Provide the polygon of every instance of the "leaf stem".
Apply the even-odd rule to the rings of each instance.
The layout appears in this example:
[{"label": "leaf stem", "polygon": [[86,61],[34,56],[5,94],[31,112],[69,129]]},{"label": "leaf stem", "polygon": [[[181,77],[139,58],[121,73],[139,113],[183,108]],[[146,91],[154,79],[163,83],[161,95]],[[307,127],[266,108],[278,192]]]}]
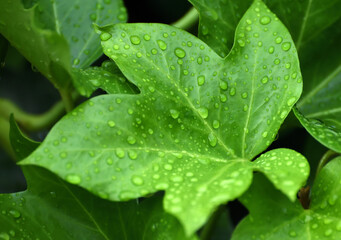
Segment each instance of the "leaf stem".
[{"label": "leaf stem", "polygon": [[332,150],[328,150],[322,157],[320,161],[319,162],[316,172],[315,179],[316,177],[325,165],[331,160],[336,157],[340,155],[340,154]]},{"label": "leaf stem", "polygon": [[226,208],[226,206],[224,205],[220,205],[219,207],[213,214],[203,228],[200,234],[200,240],[207,240],[211,239],[212,233],[213,232],[217,222],[219,218],[223,212]]},{"label": "leaf stem", "polygon": [[10,125],[8,120],[1,116],[0,117],[0,140],[1,148],[5,150],[9,156],[13,159],[15,159],[15,155],[10,143],[9,137]]},{"label": "leaf stem", "polygon": [[197,11],[193,6],[185,15],[175,22],[170,25],[177,27],[178,28],[179,28],[187,30],[191,28],[198,20],[199,19],[199,15]]},{"label": "leaf stem", "polygon": [[16,119],[16,120],[23,129],[30,132],[34,131],[38,131],[49,127],[57,121],[65,112],[64,105],[62,101],[58,102],[53,106],[46,112],[42,114],[30,114],[25,112],[16,105],[10,101],[5,99],[0,99],[0,117],[8,121],[10,114],[13,113]]},{"label": "leaf stem", "polygon": [[70,112],[74,107],[74,103],[73,101],[72,94],[66,89],[59,89],[59,90],[62,100],[63,101],[66,112]]}]

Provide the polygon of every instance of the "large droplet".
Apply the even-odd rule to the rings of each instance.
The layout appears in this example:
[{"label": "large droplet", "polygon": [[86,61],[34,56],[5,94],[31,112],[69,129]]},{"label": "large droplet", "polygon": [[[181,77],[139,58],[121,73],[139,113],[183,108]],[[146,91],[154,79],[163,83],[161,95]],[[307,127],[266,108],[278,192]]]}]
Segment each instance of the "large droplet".
[{"label": "large droplet", "polygon": [[144,183],[143,179],[141,177],[137,176],[133,176],[131,180],[134,185],[139,186],[143,185]]},{"label": "large droplet", "polygon": [[220,83],[220,88],[223,90],[227,90],[228,86],[228,83],[225,81],[221,80]]},{"label": "large droplet", "polygon": [[66,177],[66,181],[67,181],[72,184],[79,184],[81,181],[81,177],[79,175],[73,174],[68,174]]},{"label": "large droplet", "polygon": [[262,25],[266,25],[270,23],[271,22],[271,18],[267,16],[263,16],[262,18],[261,16],[260,22]]},{"label": "large droplet", "polygon": [[21,213],[19,211],[15,210],[10,210],[9,213],[13,218],[20,218],[21,217]]},{"label": "large droplet", "polygon": [[205,82],[205,76],[203,75],[199,76],[198,75],[197,81],[199,86],[202,86]]},{"label": "large droplet", "polygon": [[100,37],[102,41],[106,41],[110,39],[112,36],[110,33],[104,32],[100,35]]},{"label": "large droplet", "polygon": [[205,119],[206,118],[208,117],[208,109],[204,107],[199,108],[197,109],[199,114],[200,114],[201,117]]},{"label": "large droplet", "polygon": [[160,49],[162,50],[166,50],[167,48],[167,44],[162,40],[157,40],[157,43]]},{"label": "large droplet", "polygon": [[174,51],[175,55],[180,58],[184,58],[186,56],[186,52],[181,48],[176,48]]},{"label": "large droplet", "polygon": [[282,50],[286,51],[290,50],[291,46],[291,43],[289,42],[284,42],[284,44],[283,42],[281,46]]},{"label": "large droplet", "polygon": [[130,40],[132,44],[136,45],[140,44],[141,41],[139,37],[135,35],[134,35],[130,37]]},{"label": "large droplet", "polygon": [[178,118],[180,113],[178,113],[180,112],[174,109],[170,109],[170,113],[172,117],[172,118],[177,119]]},{"label": "large droplet", "polygon": [[211,132],[208,136],[209,144],[213,147],[215,147],[217,143],[217,137]]}]

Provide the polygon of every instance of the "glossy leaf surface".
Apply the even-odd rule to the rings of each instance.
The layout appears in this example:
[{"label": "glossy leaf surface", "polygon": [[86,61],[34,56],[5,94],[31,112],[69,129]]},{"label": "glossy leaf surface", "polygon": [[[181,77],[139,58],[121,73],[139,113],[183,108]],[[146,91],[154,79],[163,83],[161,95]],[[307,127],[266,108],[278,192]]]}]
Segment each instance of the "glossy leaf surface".
[{"label": "glossy leaf surface", "polygon": [[256,176],[252,185],[248,191],[241,198],[242,203],[249,209],[250,213],[237,227],[232,238],[233,240],[256,239],[272,240],[283,239],[317,240],[324,239],[341,239],[341,221],[340,217],[341,209],[341,179],[340,175],[341,167],[341,156],[333,160],[324,167],[317,177],[311,192],[311,201],[309,209],[303,209],[298,200],[294,203],[288,201],[286,197],[278,191],[261,175]]},{"label": "glossy leaf surface", "polygon": [[28,181],[28,190],[20,193],[6,194],[0,194],[0,219],[1,223],[0,228],[0,239],[7,239],[99,239],[170,239],[196,239],[195,237],[189,238],[185,238],[183,229],[176,219],[163,211],[162,206],[162,202],[160,196],[156,196],[146,199],[141,202],[134,201],[123,203],[110,202],[99,198],[88,192],[76,186],[67,183],[51,173],[39,167],[27,166],[22,168]]},{"label": "glossy leaf surface", "polygon": [[87,67],[102,54],[100,40],[95,32],[91,23],[106,24],[126,21],[126,13],[121,0],[113,0],[99,1],[95,0],[79,1],[69,1],[65,0],[51,1],[39,0],[35,1],[8,0],[0,2],[0,33],[4,35],[13,46],[36,68],[59,88],[69,88],[72,77],[72,67]]},{"label": "glossy leaf surface", "polygon": [[[273,12],[277,14],[289,30],[293,38],[298,50],[304,82],[303,98],[298,102],[298,107],[304,117],[316,122],[316,120],[321,121],[326,128],[334,128],[336,132],[341,132],[341,100],[340,96],[341,88],[341,46],[339,42],[341,35],[341,0],[332,0],[327,3],[323,0],[310,1],[310,0],[295,1],[287,0],[266,0],[265,2]],[[236,2],[231,0],[221,0],[217,1],[203,0],[193,0],[191,1],[198,10],[200,15],[199,37],[207,43],[218,53],[223,56],[227,54],[230,44],[233,40],[233,30],[238,21],[241,17],[245,10],[252,2],[251,0],[244,0]],[[326,146],[332,149],[338,148],[334,142],[322,137],[323,135],[312,134],[316,139]],[[313,131],[310,124],[303,124],[309,133]]]},{"label": "glossy leaf surface", "polygon": [[[187,235],[191,235],[202,225],[217,206],[241,195],[251,183],[253,167],[261,171],[268,171],[265,167],[249,161],[268,147],[273,140],[281,124],[300,95],[302,86],[296,52],[289,34],[281,23],[260,1],[256,1],[237,28],[237,43],[227,58],[221,58],[199,39],[179,29],[160,24],[120,24],[99,28],[104,52],[113,59],[126,77],[140,89],[141,93],[137,95],[109,95],[97,97],[83,104],[56,124],[40,148],[22,163],[35,164],[49,169],[68,181],[86,188],[104,198],[123,201],[165,189],[164,208],[176,216],[185,227]],[[302,156],[297,158],[296,153],[279,150],[278,155],[285,162],[287,156],[305,164],[301,169],[293,165],[292,171],[299,173],[292,179],[294,184],[287,194],[292,198],[292,191],[298,189],[306,179],[308,168],[306,161]],[[264,25],[259,21],[264,15],[273,20]],[[252,30],[247,29],[249,19],[253,21]],[[263,15],[259,17],[254,9],[258,7]],[[277,56],[268,51],[276,48]],[[275,43],[278,36],[282,38],[281,43]],[[282,191],[288,190],[277,184]],[[270,155],[264,159],[272,160]],[[273,36],[275,30],[279,35]],[[276,164],[276,160],[268,165]],[[300,175],[302,168],[305,173]]]},{"label": "glossy leaf surface", "polygon": [[110,61],[103,62],[101,67],[92,67],[85,69],[73,69],[74,81],[74,85],[77,89],[80,94],[89,98],[96,89],[100,88],[110,94],[119,93],[128,93],[132,94],[134,93],[138,93],[138,88],[126,80],[126,79],[114,63]]}]

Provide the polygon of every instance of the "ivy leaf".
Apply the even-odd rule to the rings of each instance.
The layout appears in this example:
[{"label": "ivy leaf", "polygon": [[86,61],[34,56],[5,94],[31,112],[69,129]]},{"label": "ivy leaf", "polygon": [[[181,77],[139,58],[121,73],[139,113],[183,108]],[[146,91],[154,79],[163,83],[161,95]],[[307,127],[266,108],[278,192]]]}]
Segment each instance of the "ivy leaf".
[{"label": "ivy leaf", "polygon": [[[12,0],[14,1],[2,1],[0,4],[0,32],[22,55],[46,77],[59,88],[69,88],[72,77],[72,67],[87,67],[102,54],[100,41],[92,26],[92,22],[104,24],[126,21],[126,13],[121,0],[106,0],[104,4],[101,4],[102,1],[68,1],[64,0],[54,1],[44,1],[40,0],[34,1],[34,5],[31,1]],[[87,11],[90,15],[83,15]],[[14,17],[17,21],[12,21]],[[26,10],[25,6],[30,8]]]},{"label": "ivy leaf", "polygon": [[28,166],[24,166],[23,170],[28,182],[28,190],[20,193],[6,194],[0,194],[0,206],[1,211],[0,218],[1,223],[0,228],[0,239],[7,239],[13,238],[18,239],[91,239],[141,239],[142,236],[147,239],[196,239],[196,237],[186,238],[183,229],[175,218],[166,213],[162,209],[162,202],[160,196],[154,196],[141,202],[132,201],[125,203],[117,203],[108,201],[101,199],[86,191],[78,187],[67,183],[51,173],[39,167]]},{"label": "ivy leaf", "polygon": [[[47,239],[55,238],[62,239],[73,239],[77,238],[88,239],[141,239],[142,235],[146,239],[196,239],[195,235],[189,238],[185,237],[184,232],[178,221],[173,217],[163,211],[161,196],[154,196],[141,202],[135,201],[124,203],[115,203],[104,200],[78,187],[68,183],[43,168],[31,166],[23,166],[23,170],[28,183],[28,189],[24,192],[9,194],[0,194],[0,222],[0,239],[18,238]],[[29,139],[23,135],[15,122],[12,114],[10,121],[10,138],[13,149],[21,149],[16,152],[19,160],[28,155],[40,144]],[[135,231],[130,231],[133,227]]]},{"label": "ivy leaf", "polygon": [[[281,124],[300,95],[302,84],[296,52],[289,34],[281,23],[266,7],[261,1],[256,1],[241,21],[236,31],[236,43],[227,58],[221,58],[204,43],[187,32],[163,24],[120,24],[99,28],[104,52],[113,59],[126,77],[141,90],[139,95],[109,95],[97,97],[81,105],[57,123],[43,143],[31,156],[24,160],[21,164],[35,164],[49,169],[71,183],[79,185],[104,198],[123,201],[165,189],[164,207],[181,221],[188,236],[192,234],[202,225],[217,206],[241,195],[251,183],[253,169],[266,172],[268,166],[249,162],[271,144]],[[305,180],[309,170],[305,158],[289,150],[278,150],[279,160],[286,162],[285,157],[293,158],[299,163],[305,163],[302,169],[293,165],[290,170],[298,174],[291,180],[295,183],[286,194],[292,199],[292,191],[299,188]],[[270,154],[261,161],[269,161],[269,167],[277,165]],[[265,24],[259,21],[265,16],[271,20]],[[275,43],[278,36],[286,46]],[[271,48],[276,49],[277,55],[268,52]],[[277,185],[281,190],[286,191],[284,187]]]},{"label": "ivy leaf", "polygon": [[74,82],[77,89],[83,96],[90,97],[93,92],[97,89],[100,88],[110,94],[119,93],[133,94],[138,92],[138,88],[126,80],[126,79],[117,67],[112,61],[104,61],[101,67],[92,67],[85,69],[74,69],[73,73],[77,81]]},{"label": "ivy leaf", "polygon": [[[304,89],[301,100],[299,100],[297,106],[301,114],[295,114],[301,123],[314,138],[327,147],[336,150],[340,152],[339,143],[326,137],[326,133],[331,130],[340,136],[341,128],[341,110],[340,105],[341,101],[340,97],[341,87],[341,56],[340,58],[341,46],[338,41],[341,37],[341,0],[336,0],[328,1],[328,4],[321,0],[315,1],[305,0],[301,1],[281,0],[266,0],[265,2],[282,20],[291,33],[298,50],[301,66],[303,78],[305,81]],[[244,12],[246,7],[251,4],[252,0],[242,0],[237,3],[231,0],[221,0],[217,1],[201,0],[190,0],[198,10],[200,15],[199,36],[217,52],[222,56],[226,55],[233,40],[233,30],[239,20]],[[320,128],[323,134],[313,134],[316,127],[312,124],[306,122],[320,122],[324,129]],[[306,117],[306,121],[301,120]]]},{"label": "ivy leaf", "polygon": [[249,209],[250,213],[237,227],[233,235],[232,240],[247,239],[262,239],[266,240],[275,239],[303,239],[307,240],[314,239],[341,239],[341,221],[340,217],[341,207],[341,178],[339,173],[341,170],[341,157],[338,157],[327,164],[322,170],[317,177],[311,191],[311,201],[309,209],[303,209],[298,200],[294,203],[290,202],[278,191],[261,175],[256,176],[251,187],[240,199],[245,206]]}]

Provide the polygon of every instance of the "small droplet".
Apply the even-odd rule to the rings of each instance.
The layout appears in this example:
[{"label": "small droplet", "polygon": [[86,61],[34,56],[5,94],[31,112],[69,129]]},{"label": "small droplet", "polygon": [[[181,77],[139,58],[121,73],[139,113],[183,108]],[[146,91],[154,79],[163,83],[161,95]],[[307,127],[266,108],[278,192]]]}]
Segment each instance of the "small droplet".
[{"label": "small droplet", "polygon": [[262,25],[266,25],[270,23],[271,22],[271,18],[267,16],[263,16],[262,18],[261,16],[260,22]]},{"label": "small droplet", "polygon": [[167,49],[167,44],[162,40],[157,40],[157,43],[160,49],[164,51],[165,50]]},{"label": "small droplet", "polygon": [[131,150],[129,152],[128,150],[128,155],[131,160],[135,160],[137,157],[137,153],[135,151]]},{"label": "small droplet", "polygon": [[134,136],[128,136],[127,141],[128,143],[132,145],[136,143],[136,140]]},{"label": "small droplet", "polygon": [[75,58],[73,62],[73,65],[78,65],[80,62],[79,58]]},{"label": "small droplet", "polygon": [[297,235],[298,234],[294,231],[290,231],[289,234],[290,237],[296,237]]},{"label": "small droplet", "polygon": [[211,132],[208,136],[209,144],[213,147],[215,147],[217,143],[217,137]]},{"label": "small droplet", "polygon": [[139,45],[141,41],[139,37],[135,35],[131,36],[130,39],[131,43],[135,45]]},{"label": "small droplet", "polygon": [[100,37],[102,41],[106,41],[110,39],[112,36],[110,33],[104,32],[100,35]]},{"label": "small droplet", "polygon": [[279,60],[281,59],[277,58],[274,60],[274,64],[278,65],[281,61]]},{"label": "small droplet", "polygon": [[267,131],[266,131],[262,133],[262,135],[265,139],[267,137],[268,133]]},{"label": "small droplet", "polygon": [[271,46],[268,51],[270,54],[274,53],[274,48],[275,47]]},{"label": "small droplet", "polygon": [[151,39],[150,35],[146,34],[145,34],[143,38],[145,39],[143,40],[149,41]]},{"label": "small droplet", "polygon": [[198,75],[197,81],[199,86],[202,86],[205,82],[205,76],[203,75],[199,76]]},{"label": "small droplet", "polygon": [[287,105],[290,106],[291,106],[295,103],[296,99],[295,97],[293,97],[289,98],[289,100],[287,101]]},{"label": "small droplet", "polygon": [[283,38],[281,37],[277,37],[275,40],[276,43],[279,44],[283,41]]},{"label": "small droplet", "polygon": [[220,122],[218,120],[214,120],[212,126],[213,124],[213,128],[218,129],[220,125]]},{"label": "small droplet", "polygon": [[108,158],[106,161],[106,162],[108,165],[112,165],[113,163],[113,159],[112,158]]},{"label": "small droplet", "polygon": [[228,83],[225,81],[220,81],[220,88],[223,90],[227,90],[228,87]]},{"label": "small droplet", "polygon": [[233,87],[232,87],[229,92],[230,96],[234,96],[236,93],[236,89]]},{"label": "small droplet", "polygon": [[204,107],[199,108],[198,109],[197,108],[198,112],[202,118],[206,119],[208,116],[208,109]]},{"label": "small droplet", "polygon": [[241,39],[237,39],[239,40],[237,41],[240,46],[243,47],[245,46],[245,41]]},{"label": "small droplet", "polygon": [[245,93],[241,93],[243,94],[241,95],[243,99],[246,99],[248,96],[247,92],[243,92]]},{"label": "small droplet", "polygon": [[268,82],[269,78],[266,76],[262,78],[261,82],[264,84],[266,84]]},{"label": "small droplet", "polygon": [[174,51],[175,55],[180,58],[184,58],[186,56],[186,52],[181,48],[176,48]]},{"label": "small droplet", "polygon": [[81,181],[81,177],[75,174],[68,174],[66,177],[66,179],[69,183],[74,184],[79,184]]},{"label": "small droplet", "polygon": [[21,213],[19,211],[15,210],[10,210],[9,213],[13,218],[20,218],[21,217]]},{"label": "small droplet", "polygon": [[116,149],[115,153],[117,157],[122,158],[120,159],[124,158],[125,154],[124,150],[119,148],[117,149]]}]

